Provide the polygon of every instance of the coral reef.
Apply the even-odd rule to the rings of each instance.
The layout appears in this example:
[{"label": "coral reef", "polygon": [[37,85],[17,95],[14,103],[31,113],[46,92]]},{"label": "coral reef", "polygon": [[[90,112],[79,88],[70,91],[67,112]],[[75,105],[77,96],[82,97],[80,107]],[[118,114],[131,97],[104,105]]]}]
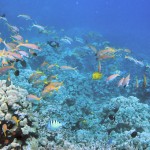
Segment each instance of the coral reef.
[{"label": "coral reef", "polygon": [[33,113],[32,109],[32,105],[26,98],[28,94],[29,93],[25,90],[15,86],[12,83],[11,85],[7,87],[6,82],[5,80],[0,80],[0,89],[1,87],[0,94],[0,121],[1,119],[0,126],[0,136],[1,134],[0,143],[0,148],[3,149],[22,149],[23,146],[26,145],[28,140],[33,137],[37,137],[37,127],[33,125],[37,122],[37,118],[32,117],[31,113],[32,114]]},{"label": "coral reef", "polygon": [[[100,106],[92,104],[91,106],[89,101],[86,105],[84,108],[80,100],[80,106],[79,104],[79,100],[74,101],[74,99],[68,98],[64,99],[64,102],[62,103],[62,107],[57,107],[56,101],[51,109],[47,104],[47,108],[49,108],[49,112],[41,113],[40,118],[44,118],[42,119],[40,124],[39,135],[40,136],[39,141],[45,141],[43,142],[39,142],[40,148],[41,150],[43,146],[46,149],[60,149],[64,150],[70,149],[74,150],[75,149],[86,149],[95,150],[95,149],[99,150],[103,149],[118,150],[124,149],[126,150],[139,148],[148,150],[150,147],[150,141],[149,137],[150,129],[149,131],[150,122],[149,124],[150,116],[149,112],[150,110],[149,105],[140,103],[136,97],[131,96],[127,98],[120,96],[122,97],[113,98]],[[51,131],[46,128],[49,118],[57,118],[65,123],[62,128],[56,131]],[[46,114],[49,113],[49,115]]]}]

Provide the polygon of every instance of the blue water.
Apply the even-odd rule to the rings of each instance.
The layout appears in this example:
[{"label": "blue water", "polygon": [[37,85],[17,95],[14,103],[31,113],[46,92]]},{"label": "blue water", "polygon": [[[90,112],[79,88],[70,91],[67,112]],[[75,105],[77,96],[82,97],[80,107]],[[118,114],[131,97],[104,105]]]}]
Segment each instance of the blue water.
[{"label": "blue water", "polygon": [[133,50],[133,52],[138,52],[139,56],[148,58],[143,54],[150,54],[150,29],[149,31],[150,21],[149,17],[150,15],[150,11],[149,6],[150,2],[147,0],[131,0],[133,1],[128,0],[124,1],[118,0],[91,0],[93,1],[87,0],[43,0],[45,1],[37,0],[27,0],[23,1],[15,0],[12,1],[8,0],[4,1],[0,1],[0,13],[5,13],[10,22],[16,24],[20,24],[20,21],[15,17],[19,14],[28,14],[34,18],[37,22],[46,26],[54,26],[59,28],[68,29],[78,27],[90,30],[99,32],[109,41],[115,45],[122,47],[127,47]]},{"label": "blue water", "polygon": [[[0,0],[0,15],[5,14],[7,18],[0,18],[0,63],[5,66],[0,65],[0,80],[7,80],[6,85],[0,92],[0,97],[4,97],[4,103],[8,103],[10,80],[12,82],[14,90],[18,90],[18,86],[26,90],[23,94],[23,101],[19,96],[19,101],[13,103],[21,106],[17,111],[10,105],[8,110],[13,117],[14,113],[19,120],[20,118],[19,126],[14,129],[13,136],[10,129],[16,125],[9,126],[10,132],[6,131],[6,137],[4,133],[3,125],[9,123],[11,119],[3,117],[0,126],[0,148],[6,145],[10,145],[14,139],[24,141],[21,145],[29,148],[35,144],[32,136],[38,140],[37,146],[42,146],[46,149],[50,149],[50,147],[64,146],[66,141],[79,146],[89,146],[98,142],[97,148],[90,150],[100,149],[104,147],[108,149],[115,145],[119,149],[128,149],[125,145],[135,143],[131,146],[137,146],[136,140],[142,148],[149,147],[145,150],[150,150],[150,131],[149,127],[150,111],[150,57],[150,18],[149,20],[150,12],[150,2],[147,0],[59,0],[7,0],[4,1]],[[37,132],[31,131],[24,136],[20,131],[23,126],[22,120],[27,118],[27,126],[35,128]],[[15,69],[10,69],[1,75],[2,67],[7,67],[7,65],[14,65]],[[16,17],[21,14],[29,15],[33,20],[25,20],[25,18]],[[22,36],[23,40],[17,40],[11,36],[18,35]],[[44,30],[31,26],[34,24],[44,26]],[[19,32],[13,31],[14,26],[18,27]],[[35,47],[26,46],[33,43]],[[22,115],[22,110],[28,113]],[[29,57],[22,54],[24,51]],[[47,145],[42,144],[43,140]],[[6,141],[11,137],[11,141]],[[51,42],[56,44],[54,47]],[[96,48],[97,52],[92,49]],[[18,70],[18,75],[15,74]],[[8,87],[5,91],[6,86]]]}]

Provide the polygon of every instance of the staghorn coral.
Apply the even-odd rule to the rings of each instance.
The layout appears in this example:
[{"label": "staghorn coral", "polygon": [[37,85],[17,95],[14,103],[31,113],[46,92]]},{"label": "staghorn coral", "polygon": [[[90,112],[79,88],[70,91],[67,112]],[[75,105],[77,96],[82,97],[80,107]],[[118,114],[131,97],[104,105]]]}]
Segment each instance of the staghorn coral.
[{"label": "staghorn coral", "polygon": [[[26,99],[28,92],[25,90],[15,86],[12,84],[8,87],[5,85],[6,81],[4,80],[0,80],[0,89],[1,87],[0,94],[0,121],[1,119],[0,126],[0,136],[1,134],[0,143],[0,149],[6,150],[4,149],[22,149],[23,146],[27,144],[27,141],[29,138],[36,137],[38,136],[36,132],[37,131],[37,127],[34,126],[35,122],[37,121],[36,118],[30,116],[30,115],[33,111],[32,110],[32,104],[28,101]],[[3,125],[6,125],[7,129],[3,129]],[[13,117],[17,119],[18,120],[18,124],[13,118]],[[31,123],[34,122],[34,124]],[[5,131],[6,135],[4,133]]]}]

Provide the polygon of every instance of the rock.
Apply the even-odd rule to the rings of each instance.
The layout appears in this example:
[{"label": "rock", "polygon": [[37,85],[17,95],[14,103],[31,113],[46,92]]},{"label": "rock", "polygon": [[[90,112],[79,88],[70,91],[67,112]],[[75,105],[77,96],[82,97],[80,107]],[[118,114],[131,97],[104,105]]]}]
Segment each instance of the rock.
[{"label": "rock", "polygon": [[6,115],[0,110],[0,120],[1,120],[5,119],[3,117]]},{"label": "rock", "polygon": [[7,113],[5,116],[5,120],[11,120],[12,116],[10,113]]},{"label": "rock", "polygon": [[8,111],[8,107],[6,103],[3,103],[1,106],[1,111],[6,112]]}]

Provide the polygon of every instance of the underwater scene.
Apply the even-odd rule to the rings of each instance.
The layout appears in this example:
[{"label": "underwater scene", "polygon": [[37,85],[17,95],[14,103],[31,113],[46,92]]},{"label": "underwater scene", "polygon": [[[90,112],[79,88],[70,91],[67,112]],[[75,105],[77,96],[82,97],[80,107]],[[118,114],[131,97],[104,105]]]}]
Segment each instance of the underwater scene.
[{"label": "underwater scene", "polygon": [[19,0],[0,0],[0,150],[150,150],[150,29],[150,11],[149,7],[150,3],[148,0],[128,0],[124,1],[118,0],[45,0],[27,0],[23,1]]}]

